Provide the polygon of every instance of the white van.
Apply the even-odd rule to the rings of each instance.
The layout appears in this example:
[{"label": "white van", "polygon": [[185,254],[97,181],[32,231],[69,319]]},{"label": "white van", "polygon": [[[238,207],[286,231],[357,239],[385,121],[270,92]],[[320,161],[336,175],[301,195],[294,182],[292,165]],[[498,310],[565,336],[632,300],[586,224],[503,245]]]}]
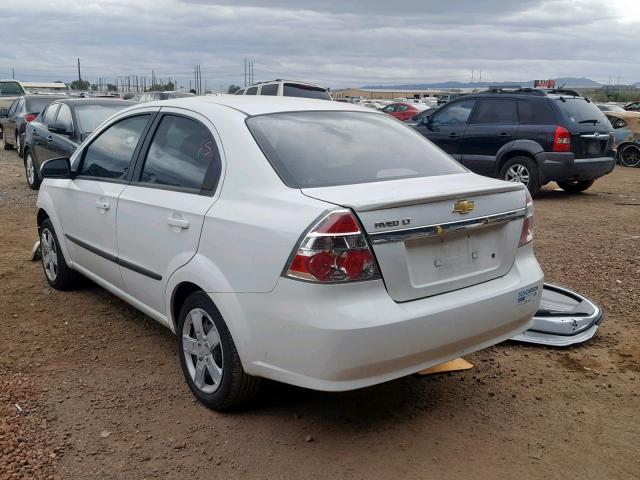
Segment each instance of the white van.
[{"label": "white van", "polygon": [[277,79],[272,81],[261,82],[237,91],[234,95],[257,95],[276,96],[297,97],[330,100],[332,99],[327,88],[322,87],[302,82]]}]

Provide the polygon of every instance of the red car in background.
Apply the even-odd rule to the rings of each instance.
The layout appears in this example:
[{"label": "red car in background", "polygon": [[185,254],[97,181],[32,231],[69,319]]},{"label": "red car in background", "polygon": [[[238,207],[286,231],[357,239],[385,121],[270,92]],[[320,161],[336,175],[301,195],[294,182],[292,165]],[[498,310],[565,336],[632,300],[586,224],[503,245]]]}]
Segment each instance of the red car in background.
[{"label": "red car in background", "polygon": [[415,116],[419,114],[423,109],[415,104],[405,103],[393,103],[383,108],[382,111],[389,114],[402,121],[406,121],[411,120]]}]

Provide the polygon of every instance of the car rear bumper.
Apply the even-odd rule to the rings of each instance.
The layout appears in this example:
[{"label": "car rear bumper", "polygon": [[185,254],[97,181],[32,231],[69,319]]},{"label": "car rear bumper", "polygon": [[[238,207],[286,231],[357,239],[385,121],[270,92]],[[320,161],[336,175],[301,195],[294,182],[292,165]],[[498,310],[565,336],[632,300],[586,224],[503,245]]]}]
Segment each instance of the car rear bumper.
[{"label": "car rear bumper", "polygon": [[533,254],[532,245],[519,249],[514,265],[505,276],[464,289],[404,303],[396,303],[389,296],[382,281],[359,282],[347,285],[319,285],[282,278],[274,290],[266,294],[210,294],[226,320],[243,324],[231,329],[246,373],[317,390],[340,391],[356,389],[398,378],[503,341],[527,329],[538,307],[542,291],[543,274]]},{"label": "car rear bumper", "polygon": [[545,152],[541,152],[537,157],[545,182],[552,181],[583,181],[594,180],[608,174],[613,170],[616,161],[613,155],[609,156],[592,158],[583,158],[577,159],[573,153],[569,152],[565,153]]}]

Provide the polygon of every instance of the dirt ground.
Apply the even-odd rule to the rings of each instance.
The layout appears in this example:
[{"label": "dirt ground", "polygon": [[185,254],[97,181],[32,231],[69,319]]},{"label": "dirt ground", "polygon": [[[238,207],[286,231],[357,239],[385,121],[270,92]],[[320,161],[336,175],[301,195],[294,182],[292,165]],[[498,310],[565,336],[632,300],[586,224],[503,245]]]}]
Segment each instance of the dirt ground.
[{"label": "dirt ground", "polygon": [[350,393],[329,395],[269,382],[248,409],[230,414],[213,413],[195,402],[182,377],[172,333],[108,293],[90,284],[75,292],[58,292],[48,288],[39,263],[29,263],[29,252],[36,238],[35,219],[36,194],[26,187],[21,161],[13,151],[0,153],[0,478],[120,479],[243,478],[316,478],[387,479],[391,478],[486,479],[540,478],[557,479],[640,479],[640,249],[640,169],[618,168],[584,194],[569,196],[549,185],[536,201],[536,252],[548,280],[574,287],[602,304],[607,319],[595,338],[582,346],[556,349],[505,343],[467,357],[476,367],[465,372],[427,377],[410,377]]}]

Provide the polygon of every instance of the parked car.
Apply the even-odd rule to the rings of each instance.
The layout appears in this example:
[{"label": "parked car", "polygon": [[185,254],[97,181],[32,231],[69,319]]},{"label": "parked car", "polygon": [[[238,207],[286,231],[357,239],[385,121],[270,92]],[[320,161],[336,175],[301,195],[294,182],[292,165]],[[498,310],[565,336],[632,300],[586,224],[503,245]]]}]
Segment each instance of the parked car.
[{"label": "parked car", "polygon": [[606,112],[606,115],[614,129],[617,148],[617,158],[620,164],[629,167],[640,167],[640,112],[623,110],[622,112],[616,111]]},{"label": "parked car", "polygon": [[547,182],[554,181],[567,192],[580,192],[589,188],[596,179],[611,172],[615,165],[614,132],[607,118],[593,103],[570,90],[515,89],[511,90],[493,90],[476,94],[470,94],[451,101],[414,128],[474,172],[484,175],[524,183],[534,196]]},{"label": "parked car", "polygon": [[533,205],[524,186],[472,174],[417,134],[386,115],[361,106],[322,101],[225,95],[182,99],[124,110],[97,129],[70,158],[56,158],[42,165],[44,179],[37,201],[37,220],[45,278],[54,289],[68,289],[81,273],[175,332],[181,365],[190,389],[208,408],[225,409],[247,399],[256,392],[261,377],[323,391],[351,390],[391,380],[508,339],[527,328],[540,300],[544,278],[532,249]]},{"label": "parked car", "polygon": [[601,111],[606,112],[623,112],[626,110],[620,106],[616,104],[596,104],[596,105]]},{"label": "parked car", "polygon": [[254,85],[238,90],[234,95],[251,95],[295,97],[319,99],[328,100],[332,100],[327,88],[322,87],[315,85],[297,81],[292,81],[277,79],[272,81],[260,82]]},{"label": "parked car", "polygon": [[41,182],[40,167],[46,160],[56,157],[70,157],[80,144],[91,132],[108,118],[123,109],[137,103],[118,99],[67,98],[50,103],[27,127],[24,144],[24,162],[26,179],[29,186],[33,189],[38,189]]},{"label": "parked car", "polygon": [[19,81],[11,80],[0,80],[0,135],[4,150],[8,150],[14,147],[4,141],[4,124],[7,120],[9,108],[17,98],[22,96],[26,93]]},{"label": "parked car", "polygon": [[640,101],[633,101],[635,102],[631,102],[626,105],[625,105],[624,109],[628,111],[640,111]]},{"label": "parked car", "polygon": [[381,109],[381,111],[390,115],[399,120],[403,121],[407,121],[418,115],[422,111],[427,108],[418,104],[402,103],[393,103]]},{"label": "parked car", "polygon": [[179,98],[191,97],[195,96],[195,94],[188,92],[166,91],[164,92],[147,92],[141,95],[138,100],[140,103],[165,100]]},{"label": "parked car", "polygon": [[11,105],[9,109],[7,118],[3,125],[3,136],[5,147],[15,147],[19,156],[23,157],[23,149],[26,130],[26,125],[30,122],[36,119],[41,110],[50,103],[65,96],[57,95],[34,95],[28,94],[16,99]]}]

